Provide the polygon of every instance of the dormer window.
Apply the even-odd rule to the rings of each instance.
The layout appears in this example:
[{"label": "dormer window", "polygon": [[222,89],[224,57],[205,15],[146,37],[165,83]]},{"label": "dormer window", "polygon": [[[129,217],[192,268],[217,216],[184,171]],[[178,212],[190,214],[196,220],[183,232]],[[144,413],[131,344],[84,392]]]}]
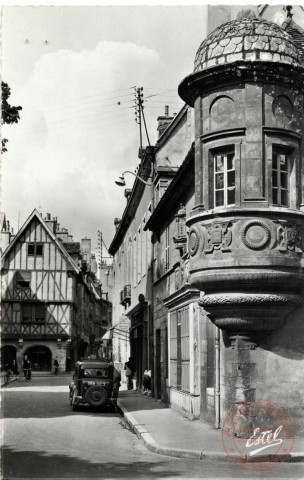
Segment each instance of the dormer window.
[{"label": "dormer window", "polygon": [[42,256],[43,254],[43,244],[35,243],[32,243],[28,244],[28,255],[31,256]]},{"label": "dormer window", "polygon": [[26,289],[30,288],[31,272],[17,272],[16,275],[16,288],[19,289]]}]

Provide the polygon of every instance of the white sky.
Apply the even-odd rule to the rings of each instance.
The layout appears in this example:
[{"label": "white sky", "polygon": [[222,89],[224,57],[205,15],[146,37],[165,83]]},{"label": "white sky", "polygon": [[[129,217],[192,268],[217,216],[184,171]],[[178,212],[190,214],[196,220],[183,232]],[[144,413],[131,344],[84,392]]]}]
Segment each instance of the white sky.
[{"label": "white sky", "polygon": [[[206,5],[199,6],[35,6],[5,6],[2,12],[2,47],[3,59],[2,78],[11,88],[10,104],[23,106],[20,123],[3,127],[3,136],[9,139],[7,152],[2,157],[3,209],[15,230],[20,216],[20,227],[33,209],[40,206],[43,214],[50,213],[79,240],[85,236],[92,238],[93,246],[97,246],[97,231],[101,230],[108,246],[114,235],[113,217],[121,217],[126,203],[122,188],[117,187],[114,182],[124,169],[134,169],[138,164],[139,134],[134,115],[132,86],[143,86],[145,97],[157,94],[144,104],[151,144],[157,139],[157,116],[163,114],[165,105],[170,105],[170,113],[178,112],[182,105],[177,93],[178,84],[184,77],[192,72],[195,53],[205,35]],[[129,187],[134,183],[131,175],[125,177]]]},{"label": "white sky", "polygon": [[[49,212],[74,235],[75,240],[88,236],[96,243],[98,230],[102,230],[107,246],[114,236],[113,217],[120,217],[126,204],[122,188],[117,187],[114,181],[124,169],[134,169],[138,164],[139,131],[134,119],[132,86],[143,86],[145,97],[156,94],[146,104],[145,112],[151,143],[156,141],[156,117],[164,113],[164,107],[168,104],[172,113],[178,111],[183,105],[177,94],[178,83],[192,71],[195,52],[205,36],[205,7],[100,6],[96,7],[7,7],[2,10],[3,79],[11,88],[10,104],[23,106],[20,123],[3,127],[3,136],[9,139],[7,152],[2,156],[3,190],[3,211],[16,229],[20,211],[20,227],[34,208],[40,207],[43,214]],[[132,185],[133,177],[129,175],[125,179]]]}]

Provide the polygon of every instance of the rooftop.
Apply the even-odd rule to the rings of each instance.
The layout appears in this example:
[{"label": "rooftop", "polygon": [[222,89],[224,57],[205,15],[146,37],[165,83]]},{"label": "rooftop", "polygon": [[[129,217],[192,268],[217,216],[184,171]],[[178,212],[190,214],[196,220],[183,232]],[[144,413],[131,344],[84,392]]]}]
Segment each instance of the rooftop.
[{"label": "rooftop", "polygon": [[244,19],[231,21],[224,24],[215,29],[202,43],[199,48],[196,55],[194,67],[194,73],[208,68],[234,62],[240,60],[257,61],[270,61],[298,65],[301,63],[299,50],[292,36],[276,24],[267,20],[254,18],[246,18]]}]

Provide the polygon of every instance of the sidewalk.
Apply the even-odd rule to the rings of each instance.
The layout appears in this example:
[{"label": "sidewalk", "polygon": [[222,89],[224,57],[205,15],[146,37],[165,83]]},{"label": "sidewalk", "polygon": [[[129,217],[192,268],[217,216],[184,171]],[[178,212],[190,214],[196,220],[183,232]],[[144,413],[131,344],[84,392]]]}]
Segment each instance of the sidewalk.
[{"label": "sidewalk", "polygon": [[[141,439],[148,449],[156,453],[175,457],[194,458],[198,459],[211,458],[220,460],[229,461],[228,457],[223,447],[221,430],[217,430],[212,426],[199,421],[192,421],[182,416],[172,409],[166,407],[161,403],[152,398],[147,397],[136,391],[132,390],[130,391],[120,391],[119,397],[118,406],[127,422],[135,433]],[[304,439],[296,438],[290,457],[289,461],[294,462],[304,462]]]},{"label": "sidewalk", "polygon": [[1,387],[2,387],[9,384],[10,383],[17,380],[17,377],[13,375],[11,375],[10,380],[11,381],[7,382],[6,377],[1,371],[0,378],[0,383]]}]

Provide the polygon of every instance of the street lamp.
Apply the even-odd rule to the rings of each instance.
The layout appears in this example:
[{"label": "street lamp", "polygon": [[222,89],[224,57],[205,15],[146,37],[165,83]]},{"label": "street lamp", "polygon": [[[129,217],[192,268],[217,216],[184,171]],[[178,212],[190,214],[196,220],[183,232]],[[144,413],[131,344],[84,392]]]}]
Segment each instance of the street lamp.
[{"label": "street lamp", "polygon": [[144,180],[138,175],[134,173],[131,171],[124,171],[121,176],[120,176],[118,180],[115,181],[115,183],[119,186],[124,186],[126,185],[124,177],[124,174],[129,173],[136,177],[137,178],[143,183],[146,185],[151,186],[152,186],[152,182],[148,182]]}]

